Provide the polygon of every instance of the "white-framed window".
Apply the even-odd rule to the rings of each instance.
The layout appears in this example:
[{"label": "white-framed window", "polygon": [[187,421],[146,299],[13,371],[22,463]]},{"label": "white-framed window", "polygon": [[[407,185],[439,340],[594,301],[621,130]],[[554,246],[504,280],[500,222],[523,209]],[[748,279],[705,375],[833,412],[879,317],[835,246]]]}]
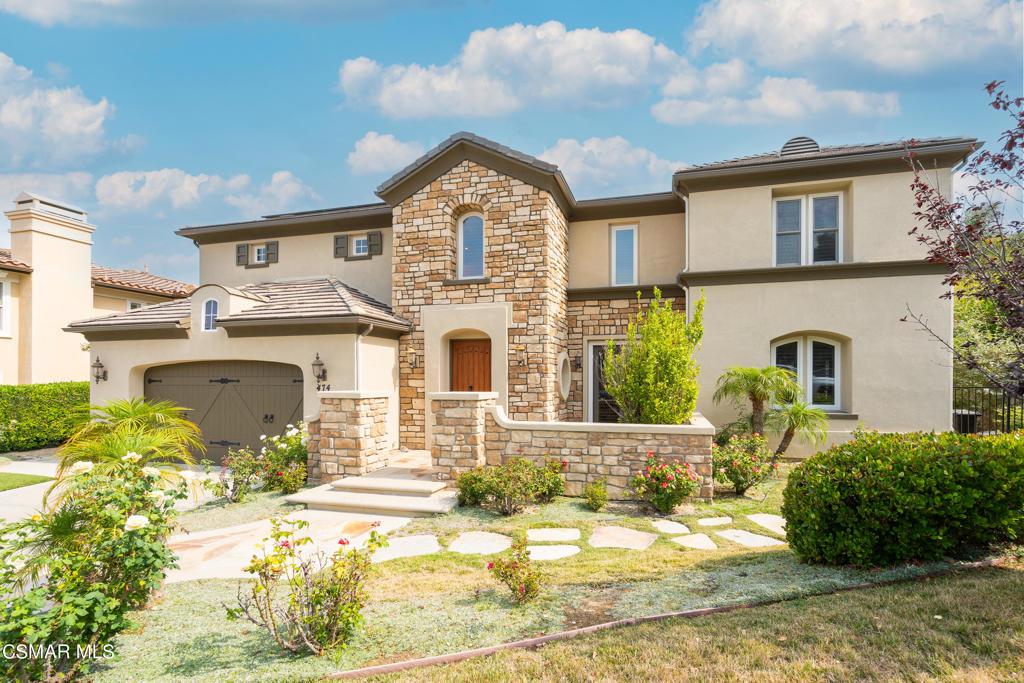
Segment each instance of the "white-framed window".
[{"label": "white-framed window", "polygon": [[484,223],[483,216],[478,213],[471,213],[459,218],[457,236],[457,279],[471,279],[484,277]]},{"label": "white-framed window", "polygon": [[622,285],[637,285],[637,275],[638,230],[636,225],[625,225],[611,227],[611,286]]},{"label": "white-framed window", "polygon": [[355,237],[352,241],[352,256],[365,256],[369,255],[368,238],[367,236],[361,236],[359,237]]},{"label": "white-framed window", "polygon": [[265,245],[253,245],[253,263],[258,264],[267,263],[267,250]]},{"label": "white-framed window", "polygon": [[779,340],[771,345],[772,365],[791,370],[796,376],[799,383],[803,389],[804,399],[814,407],[829,410],[839,410],[841,403],[840,368],[841,346],[837,341],[821,337],[811,336],[799,336]]},{"label": "white-framed window", "polygon": [[787,266],[836,263],[842,260],[843,201],[842,192],[833,192],[798,196],[774,198],[773,203],[773,265],[778,266]]},{"label": "white-framed window", "polygon": [[10,307],[11,287],[10,283],[0,279],[0,336],[6,337],[11,335]]},{"label": "white-framed window", "polygon": [[216,331],[216,319],[218,315],[219,302],[215,299],[210,299],[205,302],[203,308],[203,320],[202,331]]},{"label": "white-framed window", "polygon": [[126,309],[128,312],[142,308],[145,306],[145,303],[138,301],[128,300],[126,305]]}]

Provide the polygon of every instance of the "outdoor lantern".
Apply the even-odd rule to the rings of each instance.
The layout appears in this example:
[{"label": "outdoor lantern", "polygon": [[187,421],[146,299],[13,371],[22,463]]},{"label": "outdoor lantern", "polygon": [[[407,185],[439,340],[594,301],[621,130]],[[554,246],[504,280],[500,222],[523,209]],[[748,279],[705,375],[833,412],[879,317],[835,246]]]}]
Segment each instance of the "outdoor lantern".
[{"label": "outdoor lantern", "polygon": [[98,356],[96,359],[91,365],[93,378],[97,384],[101,381],[106,381],[108,377],[108,372]]},{"label": "outdoor lantern", "polygon": [[324,362],[320,358],[318,353],[316,353],[316,357],[312,363],[312,367],[314,376],[318,382],[322,382],[327,378],[327,374]]},{"label": "outdoor lantern", "polygon": [[573,358],[571,362],[573,372],[578,372],[582,370],[582,357],[578,356]]}]

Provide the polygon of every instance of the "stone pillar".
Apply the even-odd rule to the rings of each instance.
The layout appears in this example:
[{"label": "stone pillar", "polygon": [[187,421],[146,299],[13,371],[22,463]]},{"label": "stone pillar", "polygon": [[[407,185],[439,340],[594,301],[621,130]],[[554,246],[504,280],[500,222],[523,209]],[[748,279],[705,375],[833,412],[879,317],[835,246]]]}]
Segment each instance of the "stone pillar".
[{"label": "stone pillar", "polygon": [[485,429],[486,408],[496,405],[498,394],[494,392],[437,392],[428,394],[431,415],[433,421],[431,455],[433,467],[438,469],[438,479],[453,482],[461,473],[486,464]]},{"label": "stone pillar", "polygon": [[330,391],[320,393],[320,417],[316,428],[310,427],[308,470],[310,483],[326,482],[345,476],[358,476],[387,466],[390,456],[390,441],[387,429],[388,393],[381,391]]}]

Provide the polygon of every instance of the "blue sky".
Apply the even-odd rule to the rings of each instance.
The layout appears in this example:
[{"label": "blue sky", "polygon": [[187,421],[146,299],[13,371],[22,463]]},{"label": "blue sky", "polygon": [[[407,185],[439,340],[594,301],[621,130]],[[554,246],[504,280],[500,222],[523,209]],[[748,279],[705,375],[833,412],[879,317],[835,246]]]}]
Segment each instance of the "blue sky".
[{"label": "blue sky", "polygon": [[988,108],[983,83],[1005,79],[1012,94],[1022,93],[1022,4],[1020,0],[861,0],[727,0],[617,3],[537,2],[283,0],[0,0],[0,202],[25,189],[82,206],[96,225],[94,261],[113,267],[149,267],[154,272],[194,282],[198,276],[197,250],[173,232],[177,227],[251,218],[262,214],[376,201],[373,189],[393,172],[456,130],[469,130],[560,164],[578,198],[668,190],[672,168],[775,149],[792,136],[808,135],[825,144],[969,134],[992,142],[1009,122]]}]

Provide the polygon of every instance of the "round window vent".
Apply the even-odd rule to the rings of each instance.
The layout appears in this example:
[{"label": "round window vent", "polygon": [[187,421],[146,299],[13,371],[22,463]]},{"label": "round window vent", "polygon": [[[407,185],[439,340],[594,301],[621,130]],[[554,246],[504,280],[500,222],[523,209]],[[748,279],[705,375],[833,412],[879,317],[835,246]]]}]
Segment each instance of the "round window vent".
[{"label": "round window vent", "polygon": [[563,400],[567,400],[571,389],[572,375],[570,362],[567,352],[562,352],[559,357],[556,365],[558,374],[557,376],[559,393]]},{"label": "round window vent", "polygon": [[783,146],[780,153],[782,156],[814,152],[818,152],[820,148],[817,142],[810,138],[806,137],[795,137],[786,142]]}]

